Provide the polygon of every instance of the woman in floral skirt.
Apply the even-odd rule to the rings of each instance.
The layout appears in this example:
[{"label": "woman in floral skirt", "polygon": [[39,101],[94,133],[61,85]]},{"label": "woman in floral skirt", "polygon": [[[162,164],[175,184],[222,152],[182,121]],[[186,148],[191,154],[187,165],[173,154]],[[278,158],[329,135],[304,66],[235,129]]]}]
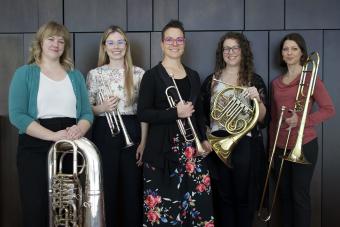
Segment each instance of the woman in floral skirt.
[{"label": "woman in floral skirt", "polygon": [[[162,37],[161,46],[164,58],[160,63],[144,74],[141,84],[137,111],[140,121],[149,123],[149,129],[143,158],[144,164],[143,174],[144,178],[144,226],[199,226],[210,227],[214,225],[211,194],[210,177],[203,159],[207,152],[197,152],[195,141],[186,141],[180,131],[176,121],[180,120],[187,129],[189,117],[191,119],[193,127],[205,151],[211,151],[210,146],[205,136],[202,115],[202,108],[200,98],[200,78],[196,72],[181,63],[181,58],[184,52],[185,42],[184,30],[181,21],[171,21],[162,29]],[[175,104],[171,107],[165,92],[168,87],[176,85],[183,101],[179,99],[178,93],[174,87],[168,90],[168,95],[175,99]]]}]

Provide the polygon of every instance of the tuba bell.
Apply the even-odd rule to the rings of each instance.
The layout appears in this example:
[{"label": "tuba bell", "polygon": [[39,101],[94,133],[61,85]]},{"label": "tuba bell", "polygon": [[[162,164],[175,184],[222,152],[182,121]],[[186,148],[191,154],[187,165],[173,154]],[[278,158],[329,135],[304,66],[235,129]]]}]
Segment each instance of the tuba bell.
[{"label": "tuba bell", "polygon": [[[48,156],[48,181],[49,203],[49,226],[52,227],[66,226],[71,227],[105,227],[103,190],[100,160],[96,146],[84,137],[75,141],[67,140],[62,140],[58,141],[50,148]],[[65,157],[69,155],[72,157],[72,170],[66,171],[64,165]]]},{"label": "tuba bell", "polygon": [[259,106],[258,102],[254,97],[252,106],[248,103],[248,99],[245,95],[245,87],[230,85],[220,80],[213,78],[214,81],[228,85],[228,87],[217,93],[213,101],[213,104],[211,108],[211,118],[218,122],[230,135],[226,137],[218,137],[208,133],[208,139],[217,155],[227,166],[231,166],[229,160],[231,154],[234,147],[242,137],[248,133],[256,124],[259,116]]}]

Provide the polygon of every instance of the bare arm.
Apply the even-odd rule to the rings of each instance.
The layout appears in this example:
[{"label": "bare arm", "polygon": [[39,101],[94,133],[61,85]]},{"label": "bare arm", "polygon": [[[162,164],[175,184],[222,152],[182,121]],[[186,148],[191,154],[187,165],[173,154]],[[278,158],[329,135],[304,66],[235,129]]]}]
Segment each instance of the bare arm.
[{"label": "bare arm", "polygon": [[62,130],[55,132],[52,131],[44,127],[37,122],[36,121],[32,121],[27,128],[26,133],[27,134],[33,137],[38,138],[43,140],[52,141],[57,141],[62,139],[66,139],[68,136],[67,132],[66,130]]}]

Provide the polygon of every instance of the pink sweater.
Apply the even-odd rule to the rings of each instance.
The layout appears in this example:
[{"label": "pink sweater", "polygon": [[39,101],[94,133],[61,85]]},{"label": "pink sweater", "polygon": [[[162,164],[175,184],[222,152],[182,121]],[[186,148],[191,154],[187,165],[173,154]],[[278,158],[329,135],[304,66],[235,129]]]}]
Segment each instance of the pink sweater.
[{"label": "pink sweater", "polygon": [[[314,127],[336,114],[335,113],[335,109],[332,100],[327,91],[322,81],[317,77],[314,94],[310,99],[303,139],[303,144],[306,144],[318,136]],[[288,85],[284,84],[282,81],[283,76],[281,75],[272,81],[271,92],[272,97],[271,106],[270,138],[270,147],[272,147],[274,142],[277,126],[281,111],[282,105],[286,106],[286,110],[294,109],[296,95],[300,78],[300,75]],[[277,143],[277,147],[284,148],[288,132],[287,127],[289,126],[285,123],[284,119],[290,117],[292,114],[287,111],[285,111],[278,139]],[[291,149],[295,144],[299,128],[301,118],[303,112],[298,112],[299,122],[297,126],[291,130],[291,136],[288,145],[288,149]],[[314,112],[312,110],[313,103],[316,103],[318,107]],[[308,88],[304,88],[304,93],[307,93]],[[310,77],[305,80],[309,83]]]}]

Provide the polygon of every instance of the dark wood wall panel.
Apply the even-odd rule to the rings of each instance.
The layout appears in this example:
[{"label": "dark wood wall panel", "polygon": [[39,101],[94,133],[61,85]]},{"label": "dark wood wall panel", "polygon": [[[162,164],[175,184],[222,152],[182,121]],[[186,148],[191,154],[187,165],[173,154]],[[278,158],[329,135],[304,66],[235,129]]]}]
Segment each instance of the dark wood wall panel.
[{"label": "dark wood wall panel", "polygon": [[160,45],[161,39],[161,32],[152,32],[151,35],[151,48],[150,52],[151,56],[151,67],[152,67],[158,64],[161,59],[162,54]]},{"label": "dark wood wall panel", "polygon": [[340,15],[339,13],[340,9],[339,0],[313,0],[315,1],[307,0],[298,0],[300,1],[292,0],[286,0],[286,29],[335,29],[333,28],[340,29]]},{"label": "dark wood wall panel", "polygon": [[[20,201],[18,191],[15,154],[16,156],[17,130],[10,125],[8,118],[8,87],[13,74],[17,67],[27,62],[29,46],[39,26],[51,20],[65,24],[72,33],[71,43],[72,55],[75,61],[75,65],[85,76],[89,70],[97,66],[98,51],[101,34],[110,24],[118,25],[127,31],[127,35],[131,43],[131,48],[134,64],[147,70],[157,64],[162,58],[160,46],[162,28],[171,19],[179,19],[183,22],[187,36],[186,49],[183,62],[190,67],[198,71],[202,80],[214,70],[216,46],[221,36],[230,30],[243,32],[250,40],[254,55],[255,71],[262,76],[267,85],[282,72],[277,63],[279,52],[278,48],[279,42],[284,35],[291,32],[299,32],[305,37],[309,51],[319,51],[321,58],[319,73],[334,100],[336,108],[340,110],[340,86],[338,73],[340,46],[340,2],[336,0],[214,0],[40,0],[1,0],[0,9],[0,74],[1,78],[0,91],[0,226],[20,227]],[[337,195],[340,190],[340,180],[339,153],[340,141],[337,136],[339,117],[337,116],[317,127],[319,141],[319,155],[311,185],[312,211],[312,227],[336,227],[340,222],[340,199]],[[282,221],[278,206],[275,210],[271,226],[255,220],[254,227],[281,227]]]},{"label": "dark wood wall panel", "polygon": [[154,17],[153,21],[154,27],[154,31],[161,31],[164,26],[169,20],[174,19],[178,19],[178,1],[170,0],[164,0],[160,1],[154,0],[153,3],[153,13]]},{"label": "dark wood wall panel", "polygon": [[152,0],[128,0],[128,30],[131,31],[148,31],[152,30],[152,14],[153,16],[152,9]]},{"label": "dark wood wall panel", "polygon": [[33,33],[27,33],[23,35],[24,39],[24,46],[23,50],[24,56],[24,63],[27,63],[29,59],[29,49],[31,45],[32,41],[34,38],[35,34]]},{"label": "dark wood wall panel", "polygon": [[179,0],[179,19],[183,22],[186,29],[191,30],[242,30],[244,27],[244,1],[234,0]]},{"label": "dark wood wall panel", "polygon": [[183,61],[190,67],[196,70],[200,75],[202,83],[204,79],[213,72],[215,64],[215,56],[217,45],[220,38],[225,32],[186,32],[186,48]]},{"label": "dark wood wall panel", "polygon": [[118,25],[124,29],[126,29],[127,23],[127,10],[126,1],[122,0],[99,0],[95,1],[89,0],[71,0],[73,1],[66,0],[64,3],[64,20],[65,24],[71,32],[100,32],[106,29],[109,25],[113,24]]},{"label": "dark wood wall panel", "polygon": [[261,30],[280,29],[284,29],[284,0],[245,0],[245,29],[254,30]]},{"label": "dark wood wall panel", "polygon": [[99,33],[78,33],[80,34],[75,34],[75,65],[77,69],[81,71],[86,76],[90,69],[97,67],[98,55],[100,39],[101,39],[101,34]]},{"label": "dark wood wall panel", "polygon": [[38,0],[1,0],[0,15],[0,32],[4,33],[25,32],[34,32],[38,27]]},{"label": "dark wood wall panel", "polygon": [[150,68],[150,33],[132,33],[128,32],[127,35],[131,45],[131,53],[133,60],[134,65],[141,67],[146,70]]},{"label": "dark wood wall panel", "polygon": [[38,0],[39,14],[39,18],[38,16],[39,21],[39,25],[41,25],[51,20],[53,20],[60,23],[63,23],[63,1],[61,0]]},{"label": "dark wood wall panel", "polygon": [[1,78],[0,89],[0,116],[8,115],[8,92],[10,81],[17,67],[23,64],[23,35],[19,34],[0,34],[0,47],[1,51],[0,58],[0,74]]},{"label": "dark wood wall panel", "polygon": [[[339,209],[340,199],[339,195],[340,187],[340,173],[339,169],[340,157],[340,145],[339,132],[340,120],[339,116],[340,108],[340,94],[339,71],[340,60],[339,56],[340,50],[340,30],[335,31],[324,31],[324,82],[331,96],[336,107],[337,115],[323,124],[323,158],[322,187],[322,226],[333,227],[339,226],[339,221],[340,207]],[[335,211],[331,211],[335,209]]]},{"label": "dark wood wall panel", "polygon": [[268,86],[268,79],[269,81],[268,74],[268,32],[266,31],[245,31],[244,34],[250,42],[253,54],[254,60],[255,72],[259,74],[263,79],[267,86]]},{"label": "dark wood wall panel", "polygon": [[0,116],[0,162],[1,160],[0,169],[0,183],[1,187],[0,194],[0,226],[5,227],[21,227],[21,213],[18,180],[16,164],[17,131],[10,123],[8,117]]}]

